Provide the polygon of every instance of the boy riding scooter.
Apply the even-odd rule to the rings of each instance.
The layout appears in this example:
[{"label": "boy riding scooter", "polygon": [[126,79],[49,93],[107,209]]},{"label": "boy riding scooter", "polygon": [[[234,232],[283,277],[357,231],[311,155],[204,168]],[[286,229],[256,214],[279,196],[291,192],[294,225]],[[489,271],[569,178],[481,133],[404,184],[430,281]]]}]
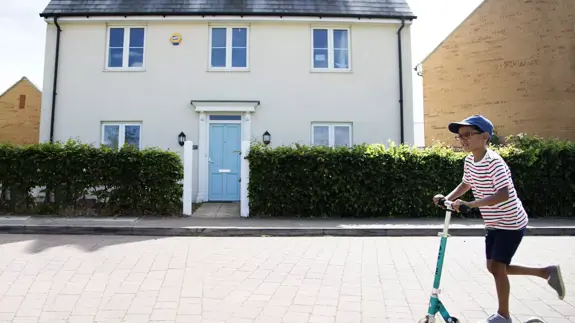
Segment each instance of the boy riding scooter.
[{"label": "boy riding scooter", "polygon": [[[563,299],[565,295],[565,288],[559,265],[536,268],[511,265],[511,261],[523,237],[528,221],[528,216],[514,187],[510,170],[503,158],[488,147],[488,143],[492,136],[493,126],[489,120],[480,115],[473,115],[460,122],[449,123],[448,128],[461,143],[466,152],[472,152],[465,158],[463,181],[450,193],[445,197],[439,193],[432,199],[436,205],[443,198],[453,202],[454,210],[459,211],[459,206],[465,205],[471,208],[479,208],[485,223],[486,229],[485,248],[487,263],[487,268],[494,277],[498,296],[498,311],[486,319],[485,323],[512,323],[509,308],[510,285],[508,275],[528,275],[540,277],[547,280],[548,284],[557,292],[559,299]],[[465,193],[471,188],[476,200],[469,202],[457,199]]]}]

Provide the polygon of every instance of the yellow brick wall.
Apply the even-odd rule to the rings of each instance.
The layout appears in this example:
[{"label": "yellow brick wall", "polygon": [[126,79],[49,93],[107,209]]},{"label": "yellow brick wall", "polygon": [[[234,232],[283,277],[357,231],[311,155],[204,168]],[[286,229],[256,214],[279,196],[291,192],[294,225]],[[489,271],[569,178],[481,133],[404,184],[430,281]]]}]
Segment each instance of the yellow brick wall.
[{"label": "yellow brick wall", "polygon": [[[31,144],[39,142],[39,129],[40,119],[41,99],[42,93],[32,84],[26,80],[22,80],[7,92],[0,98],[0,143]],[[21,109],[20,100],[21,94],[26,96],[23,107]]]},{"label": "yellow brick wall", "polygon": [[454,137],[447,129],[448,122],[462,119],[471,114],[481,113],[493,121],[497,135],[504,136],[521,133],[546,137],[575,140],[575,0],[485,0],[470,17],[461,24],[428,58],[422,65],[424,96],[425,140],[427,146],[435,140],[456,144]]}]

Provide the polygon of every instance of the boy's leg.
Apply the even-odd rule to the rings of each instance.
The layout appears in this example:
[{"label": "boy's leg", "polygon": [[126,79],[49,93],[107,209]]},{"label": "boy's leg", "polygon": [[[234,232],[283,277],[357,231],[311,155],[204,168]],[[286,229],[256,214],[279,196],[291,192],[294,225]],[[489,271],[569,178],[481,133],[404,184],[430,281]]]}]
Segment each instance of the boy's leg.
[{"label": "boy's leg", "polygon": [[486,239],[486,254],[488,257],[488,268],[494,277],[497,291],[498,301],[498,309],[497,313],[488,318],[486,322],[491,323],[504,323],[511,322],[509,310],[509,302],[510,286],[507,271],[507,269],[523,237],[524,230],[489,230]]},{"label": "boy's leg", "polygon": [[507,268],[507,275],[527,275],[539,277],[547,280],[548,284],[556,291],[559,299],[563,301],[565,294],[565,288],[559,265],[556,265],[544,267],[530,267],[514,265],[509,265]]}]

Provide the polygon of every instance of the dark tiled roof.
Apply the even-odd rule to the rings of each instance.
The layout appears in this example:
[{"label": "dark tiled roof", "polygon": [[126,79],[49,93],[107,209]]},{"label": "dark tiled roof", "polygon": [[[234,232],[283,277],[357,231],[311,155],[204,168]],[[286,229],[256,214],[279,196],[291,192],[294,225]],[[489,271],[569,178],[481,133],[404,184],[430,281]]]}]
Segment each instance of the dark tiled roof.
[{"label": "dark tiled roof", "polygon": [[40,16],[44,17],[61,16],[110,15],[203,15],[216,15],[220,14],[227,15],[264,15],[307,16],[358,17],[387,18],[397,18],[416,19],[415,14],[411,10],[406,0],[51,0]]}]

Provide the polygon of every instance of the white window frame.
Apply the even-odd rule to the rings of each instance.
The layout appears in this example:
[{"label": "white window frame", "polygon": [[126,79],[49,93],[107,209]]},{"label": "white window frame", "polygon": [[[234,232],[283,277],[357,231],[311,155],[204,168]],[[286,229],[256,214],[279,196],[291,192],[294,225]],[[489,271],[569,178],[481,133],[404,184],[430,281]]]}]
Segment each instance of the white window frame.
[{"label": "white window frame", "polygon": [[[107,28],[106,42],[105,47],[106,51],[105,58],[105,71],[144,71],[146,64],[147,32],[147,26],[143,25],[108,25]],[[129,53],[130,29],[134,28],[144,28],[143,50],[143,54],[142,67],[129,67]],[[110,41],[111,29],[124,29],[123,61],[121,67],[109,67],[110,57]]]},{"label": "white window frame", "polygon": [[[312,26],[310,31],[311,33],[311,45],[310,52],[311,61],[310,63],[312,71],[317,72],[351,72],[352,68],[352,57],[351,50],[352,46],[351,33],[351,28],[342,26],[341,27],[335,26]],[[314,30],[327,30],[328,34],[328,68],[314,66]],[[334,65],[335,54],[334,47],[334,30],[346,30],[348,37],[348,46],[347,50],[348,60],[348,68],[335,68]]]},{"label": "white window frame", "polygon": [[[213,71],[245,71],[249,70],[250,62],[250,25],[213,25],[209,27],[208,61],[208,70]],[[246,67],[232,67],[232,45],[233,29],[235,28],[244,28],[246,31]],[[224,67],[212,67],[212,37],[213,33],[212,31],[214,28],[219,29],[226,29],[226,63]]]},{"label": "white window frame", "polygon": [[328,131],[328,147],[335,147],[335,127],[349,127],[349,143],[348,147],[353,146],[353,123],[340,123],[334,122],[336,123],[322,122],[312,122],[311,127],[311,145],[316,147],[315,143],[314,128],[319,126],[323,127],[327,126],[329,130]]},{"label": "white window frame", "polygon": [[105,126],[119,126],[118,145],[119,148],[124,146],[125,142],[125,126],[131,126],[135,125],[139,126],[139,136],[138,149],[142,149],[142,122],[101,122],[101,131],[100,146],[104,147]]}]

